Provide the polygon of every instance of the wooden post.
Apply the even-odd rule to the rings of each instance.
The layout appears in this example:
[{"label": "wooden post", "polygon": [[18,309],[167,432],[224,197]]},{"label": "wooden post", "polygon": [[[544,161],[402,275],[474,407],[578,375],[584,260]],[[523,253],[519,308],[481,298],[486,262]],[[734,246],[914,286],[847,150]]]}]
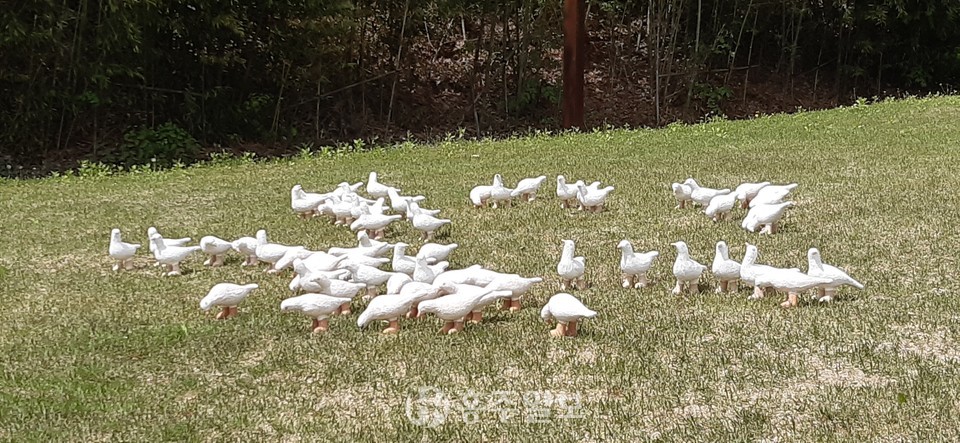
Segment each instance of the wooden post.
[{"label": "wooden post", "polygon": [[567,129],[575,127],[584,129],[584,77],[586,50],[585,10],[585,0],[564,0],[564,37],[563,62],[563,78],[562,115],[563,127]]}]

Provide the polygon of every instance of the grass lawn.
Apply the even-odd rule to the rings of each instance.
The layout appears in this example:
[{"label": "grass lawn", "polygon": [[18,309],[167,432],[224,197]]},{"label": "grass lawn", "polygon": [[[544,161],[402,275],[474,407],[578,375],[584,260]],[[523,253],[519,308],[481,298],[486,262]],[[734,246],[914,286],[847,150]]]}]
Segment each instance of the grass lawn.
[{"label": "grass lawn", "polygon": [[[462,441],[535,441],[932,440],[956,438],[960,391],[960,303],[958,297],[960,97],[897,101],[828,111],[652,130],[604,132],[378,150],[336,157],[317,156],[265,162],[208,165],[159,173],[0,182],[0,439],[12,441]],[[153,224],[168,237],[216,235],[230,240],[266,227],[273,241],[318,249],[355,244],[353,233],[318,220],[299,220],[289,209],[289,187],[299,182],[309,191],[325,191],[342,181],[363,181],[372,169],[385,182],[428,197],[424,205],[455,221],[439,240],[461,245],[451,257],[452,269],[478,264],[497,270],[547,278],[524,298],[525,309],[514,314],[489,310],[484,322],[454,336],[437,335],[441,324],[434,317],[404,322],[400,336],[381,336],[380,325],[359,331],[355,316],[334,318],[326,335],[310,335],[306,317],[278,312],[289,278],[239,266],[240,257],[231,255],[225,268],[205,269],[199,253],[185,263],[185,276],[166,278],[147,262],[145,229]],[[748,302],[746,287],[737,294],[670,295],[675,240],[688,242],[693,257],[708,265],[721,238],[739,261],[748,241],[759,246],[761,263],[806,269],[806,249],[818,246],[825,262],[845,268],[867,289],[842,288],[839,302],[783,310],[778,296]],[[740,229],[741,209],[728,221],[715,225],[697,210],[677,210],[668,184],[692,176],[706,186],[734,187],[742,181],[799,182],[795,201],[776,236],[759,236]],[[593,288],[573,292],[601,315],[583,324],[578,338],[552,340],[538,310],[559,287],[555,270],[563,239],[575,239]],[[510,186],[522,177],[548,175],[539,199],[504,210],[472,209],[466,193],[499,171]],[[616,186],[605,212],[592,215],[560,208],[553,191],[557,174]],[[219,322],[199,311],[198,302],[213,284],[223,281],[261,284],[234,319]],[[655,286],[641,290],[620,289],[617,244],[629,238],[637,250],[659,249],[661,255],[651,274]],[[125,240],[145,244],[134,272],[112,273],[106,251],[112,227],[123,229]],[[429,404],[418,400],[419,387],[435,387],[451,402],[445,422],[423,427],[407,418]],[[537,392],[580,399],[570,418],[562,406],[538,407]],[[419,246],[418,233],[407,223],[392,226],[388,239]],[[506,412],[470,411],[464,395],[488,408],[497,398]]]}]

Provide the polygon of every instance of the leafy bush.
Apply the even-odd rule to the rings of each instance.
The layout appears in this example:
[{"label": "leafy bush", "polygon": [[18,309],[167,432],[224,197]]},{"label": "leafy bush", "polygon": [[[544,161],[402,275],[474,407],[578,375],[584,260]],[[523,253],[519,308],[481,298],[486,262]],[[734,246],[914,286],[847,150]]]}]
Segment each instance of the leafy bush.
[{"label": "leafy bush", "polygon": [[155,128],[142,128],[124,134],[124,141],[120,148],[120,162],[128,166],[137,165],[149,165],[154,168],[169,168],[181,163],[193,161],[198,155],[200,146],[196,139],[183,129],[176,125],[168,122]]}]

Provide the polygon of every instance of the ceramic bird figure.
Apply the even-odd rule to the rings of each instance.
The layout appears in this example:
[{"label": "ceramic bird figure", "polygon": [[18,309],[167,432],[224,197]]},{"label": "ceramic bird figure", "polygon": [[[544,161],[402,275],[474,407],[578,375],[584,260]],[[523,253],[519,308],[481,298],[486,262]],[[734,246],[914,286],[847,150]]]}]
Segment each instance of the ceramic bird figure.
[{"label": "ceramic bird figure", "polygon": [[226,253],[232,249],[233,245],[232,243],[215,236],[205,236],[200,239],[200,249],[209,257],[204,263],[205,266],[218,267],[223,265]]},{"label": "ceramic bird figure", "polygon": [[367,286],[367,297],[375,297],[377,294],[377,287],[385,283],[395,273],[383,271],[377,268],[365,265],[354,263],[347,263],[345,268],[350,270],[353,276],[353,282],[362,283]]},{"label": "ceramic bird figure", "polygon": [[387,280],[386,287],[386,294],[396,294],[400,292],[404,286],[408,284],[414,282],[411,276],[407,274],[403,273],[396,273]]},{"label": "ceramic bird figure", "polygon": [[581,209],[591,212],[601,212],[605,206],[605,202],[608,197],[610,192],[614,190],[614,186],[608,186],[604,188],[591,190],[581,182],[578,187],[577,199]]},{"label": "ceramic bird figure", "polygon": [[412,220],[415,215],[420,214],[424,214],[432,216],[436,216],[442,211],[438,209],[427,209],[423,208],[418,205],[413,205],[407,204],[407,211],[406,215],[407,219]]},{"label": "ceramic bird figure", "polygon": [[[161,234],[161,239],[163,244],[167,246],[184,246],[191,241],[190,237],[179,238],[175,239],[171,239],[165,238]],[[154,227],[149,227],[147,231],[148,243],[148,249],[151,254],[155,255],[156,249],[155,245],[150,240],[154,234],[159,234],[158,230]],[[158,261],[153,265],[158,266],[162,265]]]},{"label": "ceramic bird figure", "polygon": [[765,182],[751,183],[741,183],[734,191],[735,196],[741,203],[741,208],[745,209],[749,207],[750,201],[754,199],[761,189],[771,184],[769,181],[763,181]]},{"label": "ceramic bird figure", "polygon": [[733,193],[729,193],[725,194],[721,194],[714,197],[710,200],[704,212],[707,216],[711,218],[714,222],[718,222],[727,218],[732,210],[736,203],[737,195]]},{"label": "ceramic bird figure", "polygon": [[768,185],[760,189],[758,192],[748,205],[751,208],[760,205],[778,204],[782,202],[794,189],[798,187],[798,183],[791,183],[793,184],[781,185]]},{"label": "ceramic bird figure", "polygon": [[444,272],[450,264],[445,261],[440,262],[434,265],[429,265],[425,257],[419,255],[415,257],[415,267],[412,275],[414,282],[433,283],[436,277]]},{"label": "ceramic bird figure", "polygon": [[584,280],[585,266],[585,258],[581,256],[574,257],[575,249],[575,243],[571,240],[562,240],[563,246],[561,258],[557,266],[557,271],[561,278],[561,290],[567,290],[568,288],[585,289],[586,285]]},{"label": "ceramic bird figure", "polygon": [[763,226],[759,234],[775,234],[778,230],[778,223],[783,217],[787,209],[788,209],[796,204],[792,201],[775,204],[765,204],[752,206],[741,224],[742,228],[754,233],[758,227]]},{"label": "ceramic bird figure", "polygon": [[258,243],[256,250],[256,254],[259,261],[267,262],[271,265],[266,272],[272,274],[280,271],[275,268],[275,264],[285,255],[288,249],[293,248],[303,248],[303,246],[288,246],[269,242],[266,231],[262,229],[257,231],[256,236]]},{"label": "ceramic bird figure", "polygon": [[365,231],[358,231],[357,233],[358,247],[363,248],[374,248],[379,250],[378,255],[382,256],[383,255],[391,252],[395,244],[391,244],[387,242],[379,241],[371,239]]},{"label": "ceramic bird figure", "polygon": [[[504,289],[499,290],[492,290],[479,300],[473,307],[470,313],[469,313],[464,317],[464,321],[469,323],[478,324],[482,322],[483,314],[483,309],[499,300],[503,300],[504,302],[508,302],[512,296],[512,291]],[[484,287],[484,289],[488,289],[488,287]]]},{"label": "ceramic bird figure", "polygon": [[273,265],[273,269],[277,271],[281,271],[294,264],[295,260],[304,260],[310,257],[314,254],[326,254],[322,252],[310,251],[303,247],[292,247],[287,249],[283,256]]},{"label": "ceramic bird figure", "polygon": [[483,207],[488,204],[493,186],[487,185],[480,185],[473,187],[469,193],[469,198],[474,207],[478,209]]},{"label": "ceramic bird figure", "polygon": [[364,310],[358,317],[357,324],[361,329],[371,322],[376,321],[388,321],[388,327],[381,332],[384,334],[395,334],[399,332],[400,328],[399,319],[410,311],[412,305],[414,300],[413,296],[409,295],[393,294],[389,293],[372,299]]},{"label": "ceramic bird figure", "polygon": [[511,197],[519,197],[520,200],[528,202],[532,201],[536,198],[536,194],[542,184],[547,178],[544,174],[535,178],[526,178],[519,181],[511,194]]},{"label": "ceramic bird figure", "polygon": [[692,293],[699,293],[698,281],[703,272],[707,270],[706,266],[701,264],[690,257],[688,247],[685,242],[680,241],[671,244],[677,249],[677,257],[673,266],[673,273],[676,278],[677,283],[672,293],[678,296],[682,291],[684,286],[688,286]]},{"label": "ceramic bird figure", "polygon": [[109,256],[116,262],[111,269],[115,272],[122,268],[128,270],[134,269],[133,258],[137,251],[142,245],[123,242],[121,238],[121,231],[116,228],[112,229],[108,251]]},{"label": "ceramic bird figure", "polygon": [[410,245],[400,242],[394,246],[394,252],[391,264],[393,272],[402,273],[412,277],[416,264],[415,257],[411,256],[405,255],[405,250]]},{"label": "ceramic bird figure", "polygon": [[511,205],[512,194],[515,189],[507,188],[503,185],[503,180],[501,174],[495,174],[493,185],[490,191],[490,200],[494,208],[496,208],[501,204],[508,207]]},{"label": "ceramic bird figure", "polygon": [[848,285],[862,290],[865,286],[851,277],[844,271],[834,266],[822,262],[820,251],[816,248],[811,248],[808,252],[808,269],[807,274],[813,277],[830,279],[829,283],[821,285],[817,288],[817,299],[821,302],[829,302],[835,299],[837,289],[841,286]]},{"label": "ceramic bird figure", "polygon": [[[349,259],[348,255],[337,256],[321,252],[315,252],[303,258],[295,257],[292,262],[295,270],[299,261],[305,269],[316,272],[323,272],[336,270]],[[279,260],[277,263],[281,263]],[[289,257],[284,257],[284,259]]]},{"label": "ceramic bird figure", "polygon": [[486,286],[501,274],[481,267],[480,265],[473,265],[467,268],[446,271],[436,276],[433,282],[435,284],[442,284],[446,283],[455,284],[466,284],[478,286]]},{"label": "ceramic bird figure", "polygon": [[[440,219],[424,213],[418,213],[412,220],[414,228],[422,232],[422,236],[421,239],[428,241],[432,239],[436,231],[445,225],[451,224],[451,220],[447,219]],[[416,209],[419,205],[415,202],[408,203]]]},{"label": "ceramic bird figure", "polygon": [[632,287],[639,288],[645,288],[648,284],[648,272],[659,255],[658,251],[652,251],[640,253],[634,252],[632,244],[627,240],[623,240],[616,246],[621,252],[620,267],[622,275],[622,288],[628,288]]},{"label": "ceramic bird figure", "polygon": [[591,319],[597,316],[598,313],[588,308],[578,299],[572,295],[567,293],[557,293],[551,297],[541,310],[540,315],[543,321],[548,322],[552,319],[557,321],[557,327],[549,332],[552,337],[575,336],[578,334],[577,324],[584,319]]},{"label": "ceramic bird figure", "polygon": [[495,290],[507,290],[511,291],[511,296],[503,302],[502,309],[512,311],[510,312],[518,311],[522,309],[520,300],[521,296],[528,292],[535,284],[541,283],[544,280],[540,277],[525,278],[515,274],[500,274],[484,287]]},{"label": "ceramic bird figure", "polygon": [[[782,269],[767,265],[761,265],[756,263],[759,253],[756,246],[746,242],[746,248],[740,269],[740,280],[750,286],[754,288],[752,295],[747,298],[753,300],[761,298],[765,295],[763,290],[755,284],[755,279],[758,274],[765,272]],[[794,270],[799,271],[799,268],[788,268]]]},{"label": "ceramic bird figure", "polygon": [[323,203],[328,196],[323,194],[307,193],[303,190],[301,184],[296,184],[291,189],[291,209],[301,218],[311,218],[317,211],[318,206]]},{"label": "ceramic bird figure", "polygon": [[[718,283],[716,293],[731,292],[735,292],[737,289],[741,265],[739,262],[730,259],[728,246],[723,240],[716,243],[716,251],[711,270]],[[729,285],[733,283],[732,287]]]},{"label": "ceramic bird figure", "polygon": [[418,306],[420,302],[433,299],[455,293],[457,290],[456,285],[450,284],[429,284],[421,282],[411,282],[403,286],[404,287],[396,293],[406,296],[411,296],[413,300],[409,312],[405,315],[409,318],[416,318],[419,314]]},{"label": "ceramic bird figure", "polygon": [[338,311],[343,302],[343,299],[323,294],[311,293],[289,298],[282,301],[280,307],[281,312],[299,312],[312,319],[312,324],[310,328],[313,333],[319,333],[326,332],[329,328],[329,317]]},{"label": "ceramic bird figure", "polygon": [[568,185],[564,176],[559,174],[557,177],[557,185],[556,192],[558,197],[561,201],[561,208],[571,208],[577,201],[577,195],[579,191],[579,185],[583,184],[583,181],[578,181],[571,185]]},{"label": "ceramic bird figure", "polygon": [[385,228],[391,223],[402,218],[402,215],[379,215],[364,213],[350,224],[350,229],[354,231],[361,229],[366,231],[368,235],[372,234],[375,240],[381,240],[385,235]]},{"label": "ceramic bird figure", "polygon": [[[457,292],[433,299],[420,302],[418,316],[422,317],[426,314],[433,314],[444,321],[444,326],[439,333],[452,334],[462,331],[466,316],[470,314],[483,297],[495,291],[480,287],[464,285],[457,285]],[[501,291],[508,295],[510,291]]]},{"label": "ceramic bird figure", "polygon": [[433,243],[426,243],[420,247],[416,255],[422,256],[426,259],[428,264],[435,263],[441,261],[446,260],[453,251],[458,248],[459,245],[455,243],[444,245]]},{"label": "ceramic bird figure", "polygon": [[180,275],[180,268],[179,264],[188,256],[192,253],[200,250],[200,246],[183,247],[181,246],[168,246],[164,244],[162,237],[158,234],[153,234],[150,239],[155,249],[154,254],[155,258],[165,269],[165,275],[170,276]]},{"label": "ceramic bird figure", "polygon": [[685,182],[691,189],[691,199],[698,205],[706,207],[712,198],[719,195],[732,193],[730,189],[718,189],[702,187],[692,178],[688,178]]},{"label": "ceramic bird figure", "polygon": [[692,191],[691,187],[685,183],[672,183],[671,186],[675,197],[678,203],[675,209],[684,209],[689,201],[692,205],[691,195]]},{"label": "ceramic bird figure", "polygon": [[348,316],[351,312],[351,300],[358,295],[361,290],[367,287],[366,283],[358,282],[351,282],[330,278],[325,273],[321,272],[319,273],[311,273],[301,278],[301,286],[306,292],[315,293],[320,293],[342,299],[344,299],[338,312]]},{"label": "ceramic bird figure", "polygon": [[398,193],[400,193],[401,189],[383,184],[378,181],[378,176],[377,172],[370,172],[366,187],[366,193],[374,198],[387,197],[389,189],[392,189]]},{"label": "ceramic bird figure", "polygon": [[405,217],[407,211],[407,207],[410,202],[414,202],[418,203],[426,199],[424,196],[402,196],[396,191],[388,188],[388,194],[391,204],[391,209],[397,213]]},{"label": "ceramic bird figure", "polygon": [[250,237],[242,237],[232,242],[232,248],[238,253],[244,256],[246,260],[240,265],[244,267],[249,266],[255,266],[259,264],[256,254],[256,248],[258,244],[256,238]]},{"label": "ceramic bird figure", "polygon": [[831,279],[810,276],[796,269],[774,269],[762,272],[757,275],[754,280],[755,286],[761,289],[771,287],[778,291],[788,293],[787,300],[780,304],[786,308],[798,306],[799,293],[825,284],[830,283]]},{"label": "ceramic bird figure", "polygon": [[237,315],[238,311],[237,307],[242,301],[246,299],[251,292],[259,287],[257,284],[251,284],[241,285],[230,283],[220,283],[213,286],[205,297],[200,302],[200,308],[205,311],[209,311],[212,307],[220,307],[223,309],[216,316],[217,319],[225,319]]}]

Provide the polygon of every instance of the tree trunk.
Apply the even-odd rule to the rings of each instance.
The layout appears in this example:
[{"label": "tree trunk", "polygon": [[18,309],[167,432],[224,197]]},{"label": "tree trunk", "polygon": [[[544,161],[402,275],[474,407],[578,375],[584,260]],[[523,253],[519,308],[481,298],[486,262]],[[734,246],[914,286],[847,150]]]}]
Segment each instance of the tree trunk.
[{"label": "tree trunk", "polygon": [[563,127],[567,129],[575,127],[584,129],[584,80],[586,35],[585,26],[585,0],[564,0],[564,38],[563,61],[563,107],[562,111]]}]

